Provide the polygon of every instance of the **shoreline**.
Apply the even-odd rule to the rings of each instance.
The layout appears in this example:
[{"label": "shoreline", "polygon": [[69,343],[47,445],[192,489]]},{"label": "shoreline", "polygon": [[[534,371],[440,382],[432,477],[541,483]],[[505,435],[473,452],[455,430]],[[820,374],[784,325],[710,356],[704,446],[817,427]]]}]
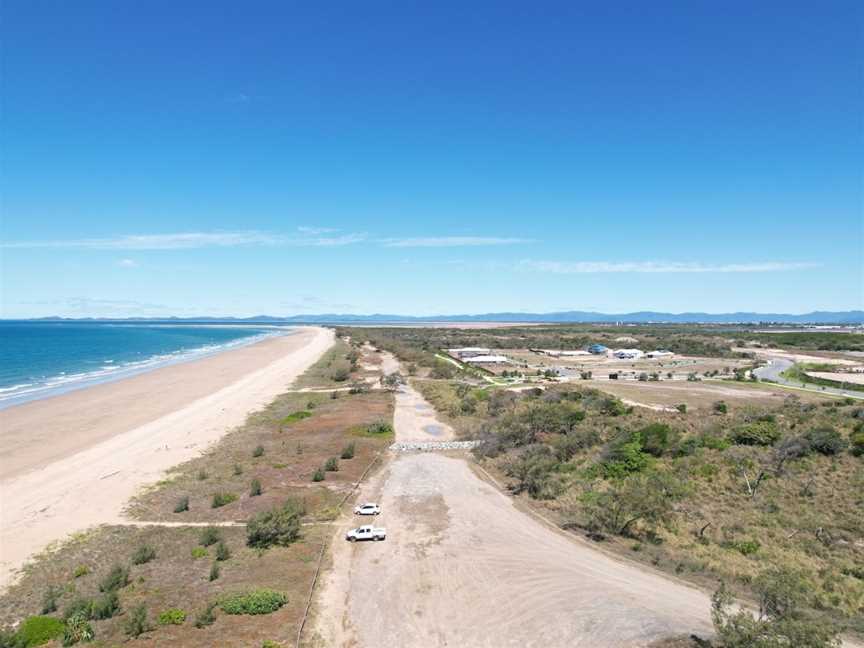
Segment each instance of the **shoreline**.
[{"label": "shoreline", "polygon": [[215,356],[225,352],[253,345],[271,338],[295,333],[298,329],[294,327],[287,327],[280,331],[271,326],[274,330],[219,344],[211,344],[150,357],[143,360],[125,362],[100,369],[67,376],[63,373],[32,383],[24,383],[0,389],[0,411],[28,403],[45,400],[83,389],[127,379],[153,370]]},{"label": "shoreline", "polygon": [[13,582],[15,572],[33,555],[76,532],[95,525],[121,521],[123,508],[142,486],[156,481],[170,468],[197,455],[283,392],[333,344],[334,332],[329,328],[298,328],[294,335],[276,337],[208,357],[156,369],[136,376],[5,409],[0,412],[0,457],[0,489],[3,501],[0,530],[0,590]]}]

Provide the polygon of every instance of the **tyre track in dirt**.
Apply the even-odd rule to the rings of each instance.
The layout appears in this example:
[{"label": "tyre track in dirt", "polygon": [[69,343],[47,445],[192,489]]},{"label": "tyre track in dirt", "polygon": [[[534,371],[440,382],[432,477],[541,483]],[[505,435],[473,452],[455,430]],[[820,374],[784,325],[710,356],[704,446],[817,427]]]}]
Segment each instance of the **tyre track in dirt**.
[{"label": "tyre track in dirt", "polygon": [[[360,522],[352,516],[344,516],[333,540],[332,566],[317,602],[315,630],[321,645],[335,646],[427,648],[436,646],[485,647],[530,646],[579,646],[592,648],[642,646],[666,635],[688,633],[711,634],[710,601],[706,593],[634,564],[618,560],[570,538],[517,509],[511,500],[473,472],[463,455],[430,453],[395,454],[380,473],[361,488],[361,498],[380,502],[383,512],[375,524],[388,527],[387,542],[352,545],[341,539],[346,529]],[[406,386],[397,394],[395,418],[396,441],[439,441],[452,437],[452,430],[435,419],[434,412],[416,391]],[[430,417],[440,427],[429,433]]]}]

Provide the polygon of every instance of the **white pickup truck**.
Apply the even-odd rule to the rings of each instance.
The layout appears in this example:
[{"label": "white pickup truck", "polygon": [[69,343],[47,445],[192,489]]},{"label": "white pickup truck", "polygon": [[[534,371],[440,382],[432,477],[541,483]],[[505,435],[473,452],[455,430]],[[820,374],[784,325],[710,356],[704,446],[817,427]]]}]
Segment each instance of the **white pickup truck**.
[{"label": "white pickup truck", "polygon": [[371,525],[364,525],[348,531],[346,535],[346,540],[353,542],[367,540],[383,541],[386,537],[386,528],[374,527]]}]

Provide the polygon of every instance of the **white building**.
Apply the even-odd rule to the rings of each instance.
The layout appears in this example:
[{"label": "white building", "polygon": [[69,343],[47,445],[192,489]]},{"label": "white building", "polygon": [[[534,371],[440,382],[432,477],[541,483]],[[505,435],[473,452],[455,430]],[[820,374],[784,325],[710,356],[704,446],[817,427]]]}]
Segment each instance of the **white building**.
[{"label": "white building", "polygon": [[655,358],[670,357],[674,355],[674,353],[670,351],[666,350],[655,350],[647,353],[645,357],[651,358]]},{"label": "white building", "polygon": [[618,359],[628,360],[641,358],[644,354],[641,350],[637,349],[621,349],[613,351],[613,356]]},{"label": "white building", "polygon": [[449,349],[449,353],[461,359],[469,358],[479,356],[484,356],[489,355],[491,351],[489,348],[475,347],[464,347],[466,348]]},{"label": "white building", "polygon": [[536,349],[535,352],[551,357],[570,357],[587,356],[592,355],[588,352],[583,350],[565,350],[543,349]]},{"label": "white building", "polygon": [[466,357],[464,360],[465,363],[488,364],[498,364],[509,363],[509,359],[505,356],[501,355],[476,355],[478,356]]}]

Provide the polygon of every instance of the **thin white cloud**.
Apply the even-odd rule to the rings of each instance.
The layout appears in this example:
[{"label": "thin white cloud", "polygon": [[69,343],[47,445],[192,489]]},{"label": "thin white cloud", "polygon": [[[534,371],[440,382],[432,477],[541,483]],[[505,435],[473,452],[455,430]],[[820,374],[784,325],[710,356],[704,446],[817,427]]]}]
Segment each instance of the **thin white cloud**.
[{"label": "thin white cloud", "polygon": [[529,239],[502,237],[451,236],[437,237],[395,238],[383,239],[379,242],[385,247],[405,248],[410,247],[456,247],[479,246],[495,246],[519,244],[533,242]]},{"label": "thin white cloud", "polygon": [[819,267],[819,263],[803,262],[763,262],[716,264],[707,264],[687,262],[674,262],[658,261],[636,262],[578,261],[547,261],[523,260],[518,265],[518,269],[556,274],[632,273],[747,273],[780,272]]},{"label": "thin white cloud", "polygon": [[140,266],[135,260],[126,258],[127,259],[122,259],[117,262],[117,266],[124,268],[135,268]]},{"label": "thin white cloud", "polygon": [[333,228],[324,227],[304,226],[298,226],[297,231],[304,235],[314,236],[332,233],[338,231],[337,229]]},{"label": "thin white cloud", "polygon": [[3,242],[0,247],[11,249],[68,248],[103,250],[171,250],[222,247],[286,246],[293,247],[329,247],[347,245],[360,242],[366,239],[365,234],[347,234],[336,236],[288,236],[256,231],[234,231],[232,232],[188,232],[180,233],[125,235],[108,238],[92,238],[67,240]]}]

